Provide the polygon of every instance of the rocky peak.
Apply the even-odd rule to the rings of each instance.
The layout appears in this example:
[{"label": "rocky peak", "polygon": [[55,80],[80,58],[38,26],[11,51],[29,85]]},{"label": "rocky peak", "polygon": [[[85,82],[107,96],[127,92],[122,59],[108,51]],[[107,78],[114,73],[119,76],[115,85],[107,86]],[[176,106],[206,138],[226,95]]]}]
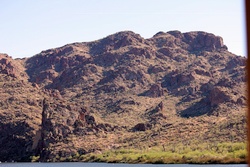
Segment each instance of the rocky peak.
[{"label": "rocky peak", "polygon": [[172,31],[168,31],[167,33],[173,35],[174,37],[182,39],[184,36],[180,31],[176,30]]},{"label": "rocky peak", "polygon": [[142,38],[139,34],[137,34],[132,31],[120,31],[122,32],[118,32],[112,35],[108,36],[108,38],[111,38],[115,39],[120,40],[124,38],[129,37],[133,38],[138,39],[138,40]]},{"label": "rocky peak", "polygon": [[211,51],[216,50],[223,49],[227,50],[227,48],[223,43],[223,39],[220,37],[213,34],[200,31],[193,31],[195,32],[190,32],[182,34],[184,35],[184,39],[183,40],[190,45],[190,50],[193,51],[197,51],[204,50]]},{"label": "rocky peak", "polygon": [[96,55],[107,52],[117,50],[123,47],[132,46],[139,46],[144,43],[146,43],[148,42],[139,35],[131,31],[121,31],[123,32],[119,32],[112,35],[110,35],[104,38],[94,42],[90,44],[91,48],[91,53],[95,54]]},{"label": "rocky peak", "polygon": [[[223,39],[219,36],[213,35],[215,34],[200,31],[196,31],[184,33],[181,33],[180,31],[174,30],[176,31],[169,31],[166,33],[162,32],[158,32],[157,34],[152,37],[158,39],[159,38],[167,44],[166,46],[171,47],[180,47],[191,52],[199,51],[201,50],[212,51],[219,50],[224,49],[222,50],[227,50],[227,48],[223,43]],[[158,45],[161,46],[163,45]]]},{"label": "rocky peak", "polygon": [[15,78],[26,77],[26,74],[25,74],[23,66],[17,61],[13,60],[12,57],[11,57],[6,54],[0,54],[0,73],[3,74],[7,74],[7,75]]}]

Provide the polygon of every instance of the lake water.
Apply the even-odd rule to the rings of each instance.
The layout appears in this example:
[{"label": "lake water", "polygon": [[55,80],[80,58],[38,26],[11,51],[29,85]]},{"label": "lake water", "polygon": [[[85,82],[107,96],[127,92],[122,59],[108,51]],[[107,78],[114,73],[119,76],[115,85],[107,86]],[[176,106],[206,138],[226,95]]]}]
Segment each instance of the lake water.
[{"label": "lake water", "polygon": [[141,164],[121,164],[103,163],[84,163],[76,162],[74,163],[0,163],[0,167],[209,167],[245,167],[249,166],[247,164],[243,164],[221,165],[209,164],[211,165],[200,165],[182,164]]}]

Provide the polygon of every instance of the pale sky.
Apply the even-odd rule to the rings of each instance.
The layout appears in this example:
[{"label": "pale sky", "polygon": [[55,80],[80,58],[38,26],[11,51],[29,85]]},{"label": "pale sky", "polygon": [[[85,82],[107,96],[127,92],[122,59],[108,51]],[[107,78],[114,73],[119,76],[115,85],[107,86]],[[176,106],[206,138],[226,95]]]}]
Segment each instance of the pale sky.
[{"label": "pale sky", "polygon": [[182,32],[197,31],[205,31],[220,36],[224,39],[224,44],[228,46],[228,50],[237,55],[246,56],[245,23],[244,0],[0,0],[0,53],[6,53],[14,58],[30,57],[41,52],[41,51],[62,46],[69,43],[78,42],[85,42],[97,40],[120,31],[129,30],[139,34],[145,38],[150,38],[158,32],[161,31],[167,32],[173,30],[178,30]]}]

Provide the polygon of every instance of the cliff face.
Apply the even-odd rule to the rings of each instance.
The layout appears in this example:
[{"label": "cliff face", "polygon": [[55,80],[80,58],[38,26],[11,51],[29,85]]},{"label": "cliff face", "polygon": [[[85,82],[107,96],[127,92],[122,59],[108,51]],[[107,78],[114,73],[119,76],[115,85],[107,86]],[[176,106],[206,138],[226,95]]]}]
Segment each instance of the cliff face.
[{"label": "cliff face", "polygon": [[[209,140],[227,141],[232,140],[230,130],[238,134],[234,137],[234,141],[242,141],[246,139],[245,124],[246,90],[245,63],[246,58],[234,55],[227,50],[222,38],[206,32],[194,32],[182,33],[178,31],[160,32],[149,39],[144,39],[138,34],[128,31],[117,33],[96,41],[70,44],[57,48],[44,51],[30,58],[24,59],[13,59],[7,55],[0,55],[0,93],[2,98],[0,102],[0,135],[0,153],[1,161],[10,160],[6,153],[11,153],[14,160],[27,160],[30,155],[40,155],[41,161],[58,160],[56,157],[64,157],[119,148],[139,148],[143,145],[151,146],[156,143],[160,144],[167,140],[171,143],[190,141],[197,137],[200,141]],[[218,134],[212,131],[217,128],[225,134],[223,138],[218,138]],[[155,134],[153,140],[143,140],[149,133]],[[238,125],[229,128],[225,128],[227,124],[233,122]],[[141,132],[137,139],[133,137],[137,132]],[[186,135],[189,130],[192,135]],[[182,130],[186,132],[178,133]]]},{"label": "cliff face", "polygon": [[42,89],[40,89],[33,84],[27,81],[28,77],[29,76],[25,73],[25,69],[23,65],[21,60],[14,60],[7,55],[0,54],[0,97],[1,95],[0,104],[0,161],[13,160],[20,161],[24,161],[28,159],[32,151],[32,138],[36,132],[39,128],[41,121],[41,100],[45,94]]}]

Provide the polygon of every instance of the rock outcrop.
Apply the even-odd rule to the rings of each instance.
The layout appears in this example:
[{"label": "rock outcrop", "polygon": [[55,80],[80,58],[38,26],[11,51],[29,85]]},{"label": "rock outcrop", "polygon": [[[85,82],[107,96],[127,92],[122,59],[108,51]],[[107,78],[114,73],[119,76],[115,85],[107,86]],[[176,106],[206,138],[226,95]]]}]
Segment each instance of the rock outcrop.
[{"label": "rock outcrop", "polygon": [[1,74],[5,74],[9,76],[17,78],[17,77],[22,78],[28,77],[26,76],[28,75],[24,72],[24,68],[23,66],[20,62],[16,61],[14,61],[11,57],[6,54],[0,54],[0,72]]},{"label": "rock outcrop", "polygon": [[154,98],[160,97],[164,95],[164,91],[162,87],[160,86],[162,85],[157,84],[153,84],[150,88],[149,90],[144,93],[143,94],[143,95]]}]

